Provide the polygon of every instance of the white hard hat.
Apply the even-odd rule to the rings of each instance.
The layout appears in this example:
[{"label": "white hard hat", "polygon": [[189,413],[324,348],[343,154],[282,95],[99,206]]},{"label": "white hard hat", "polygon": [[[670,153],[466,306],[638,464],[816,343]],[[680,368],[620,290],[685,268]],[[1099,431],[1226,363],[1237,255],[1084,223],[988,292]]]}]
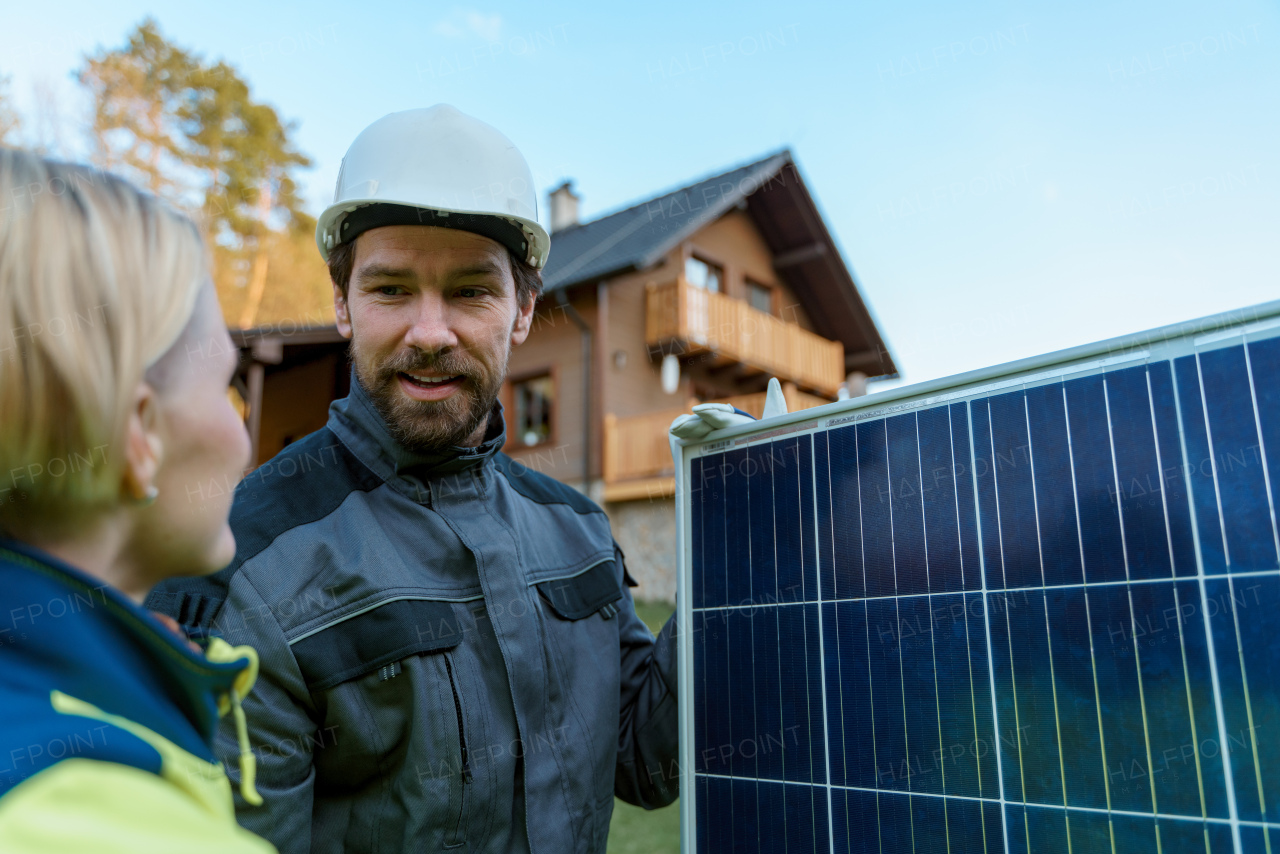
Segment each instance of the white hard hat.
[{"label": "white hard hat", "polygon": [[325,261],[332,249],[369,229],[389,225],[414,224],[458,228],[494,239],[539,270],[546,264],[550,243],[549,233],[537,222],[536,194],[529,165],[514,144],[493,127],[444,104],[439,105],[389,114],[367,127],[350,146],[340,168],[333,203],[320,215],[315,240]]}]

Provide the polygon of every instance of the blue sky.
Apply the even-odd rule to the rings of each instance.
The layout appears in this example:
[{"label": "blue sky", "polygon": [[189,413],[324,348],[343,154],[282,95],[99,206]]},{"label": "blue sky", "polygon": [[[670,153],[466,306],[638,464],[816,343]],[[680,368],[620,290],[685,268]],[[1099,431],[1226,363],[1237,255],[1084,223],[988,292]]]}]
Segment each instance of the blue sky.
[{"label": "blue sky", "polygon": [[1280,11],[1263,2],[1126,2],[1035,5],[1017,2],[858,4],[779,2],[603,4],[583,3],[196,3],[117,1],[112,3],[50,2],[8,8],[0,38],[0,70],[33,125],[37,89],[54,93],[45,132],[75,154],[85,108],[69,76],[84,51],[115,45],[147,13],[178,43],[237,65],[259,96],[299,123],[298,143],[317,165],[302,177],[314,213],[330,196],[342,153],[361,128],[387,112],[446,101],[499,127],[523,149],[543,190],[574,178],[587,218],[783,147],[791,148],[891,345],[906,382],[915,382],[1280,297]]}]

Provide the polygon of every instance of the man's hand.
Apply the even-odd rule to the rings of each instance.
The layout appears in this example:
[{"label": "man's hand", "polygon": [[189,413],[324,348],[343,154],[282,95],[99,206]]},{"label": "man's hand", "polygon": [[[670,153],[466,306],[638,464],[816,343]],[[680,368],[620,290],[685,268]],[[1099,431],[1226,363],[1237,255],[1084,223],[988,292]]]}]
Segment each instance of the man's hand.
[{"label": "man's hand", "polygon": [[[729,404],[717,403],[695,404],[692,414],[685,414],[677,417],[670,427],[670,434],[680,439],[695,440],[704,438],[713,431],[752,422],[756,420],[753,416]],[[777,378],[770,378],[763,415],[763,420],[787,413],[786,401]]]}]

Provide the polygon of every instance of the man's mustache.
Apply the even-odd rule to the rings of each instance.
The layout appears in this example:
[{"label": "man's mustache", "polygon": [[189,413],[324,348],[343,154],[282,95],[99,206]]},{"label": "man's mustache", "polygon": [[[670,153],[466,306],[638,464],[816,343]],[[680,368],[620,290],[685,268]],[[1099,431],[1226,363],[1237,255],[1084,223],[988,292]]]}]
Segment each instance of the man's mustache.
[{"label": "man's mustache", "polygon": [[463,375],[469,377],[475,372],[475,362],[456,352],[439,352],[429,353],[418,351],[400,355],[392,358],[380,366],[380,372],[384,377],[404,372],[429,372],[450,375]]}]

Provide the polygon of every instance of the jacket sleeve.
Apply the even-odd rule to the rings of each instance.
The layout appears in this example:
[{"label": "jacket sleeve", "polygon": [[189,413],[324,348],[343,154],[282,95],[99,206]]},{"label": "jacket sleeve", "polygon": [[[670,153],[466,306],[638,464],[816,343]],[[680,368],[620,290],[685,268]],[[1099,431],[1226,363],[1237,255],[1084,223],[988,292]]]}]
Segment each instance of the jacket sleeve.
[{"label": "jacket sleeve", "polygon": [[[673,802],[679,795],[676,616],[670,618],[656,639],[637,615],[630,591],[624,584],[618,615],[620,636],[621,673],[620,723],[614,793],[626,802],[649,809],[665,806]],[[615,548],[620,575],[625,578],[622,550]]]},{"label": "jacket sleeve", "polygon": [[174,783],[148,771],[115,763],[86,759],[67,759],[23,782],[0,800],[0,850],[8,854],[171,854],[272,854],[274,850],[269,843],[237,826],[228,799],[224,811],[199,802]]},{"label": "jacket sleeve", "polygon": [[232,781],[238,822],[244,827],[271,841],[282,854],[303,854],[310,851],[314,780],[313,750],[326,743],[313,715],[310,695],[288,643],[272,611],[243,573],[236,573],[226,601],[216,616],[215,631],[233,644],[251,644],[260,654],[260,671],[256,683],[242,703],[247,720],[250,745],[256,757],[256,788],[262,799],[261,805],[251,805],[241,798],[238,761],[239,747],[232,714],[222,718],[215,748]]}]

